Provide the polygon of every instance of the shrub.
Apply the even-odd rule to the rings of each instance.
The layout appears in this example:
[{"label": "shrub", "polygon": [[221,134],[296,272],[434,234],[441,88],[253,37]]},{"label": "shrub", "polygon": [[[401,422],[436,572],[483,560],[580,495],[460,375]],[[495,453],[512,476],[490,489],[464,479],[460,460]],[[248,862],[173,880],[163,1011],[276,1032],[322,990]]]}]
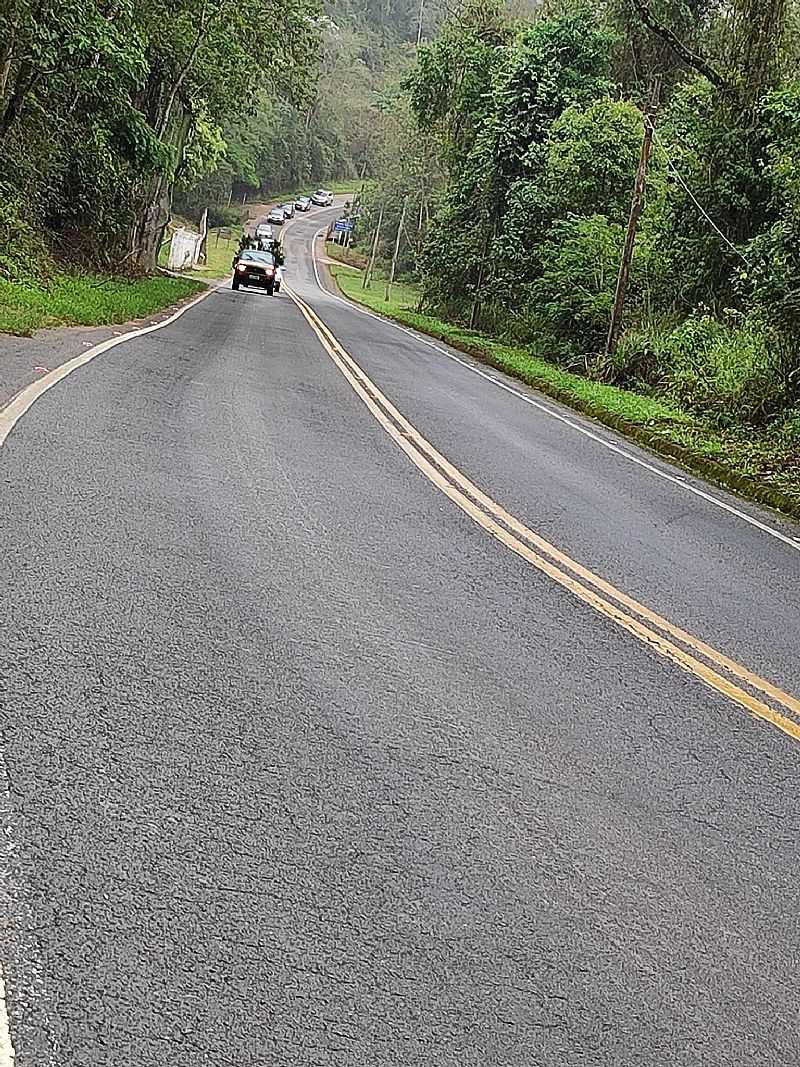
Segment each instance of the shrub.
[{"label": "shrub", "polygon": [[643,383],[679,402],[683,407],[716,417],[718,421],[760,425],[789,405],[796,395],[797,383],[790,368],[797,365],[797,349],[789,339],[753,315],[736,324],[725,323],[706,315],[690,318],[671,330],[658,326],[631,331],[623,337],[611,363],[610,376],[619,383],[641,387]]},{"label": "shrub", "polygon": [[603,215],[594,215],[586,217],[574,217],[556,222],[547,233],[542,248],[543,271],[529,287],[530,315],[541,316],[557,337],[580,345],[585,353],[594,352],[601,348],[607,331],[612,307],[623,235],[622,226],[610,223]]},{"label": "shrub", "polygon": [[761,423],[786,404],[786,384],[783,378],[780,355],[776,353],[765,330],[756,323],[748,322],[737,328],[719,322],[708,316],[688,320],[674,331],[671,343],[672,366],[669,371],[668,390],[678,401],[693,409],[747,423]]},{"label": "shrub", "polygon": [[209,228],[229,227],[235,229],[241,227],[243,219],[243,213],[241,208],[234,207],[230,207],[223,205],[215,205],[208,208],[208,224]]},{"label": "shrub", "polygon": [[53,268],[49,253],[39,230],[27,220],[22,199],[17,192],[7,185],[0,183],[0,278],[17,283],[32,283],[44,281],[52,275]]}]

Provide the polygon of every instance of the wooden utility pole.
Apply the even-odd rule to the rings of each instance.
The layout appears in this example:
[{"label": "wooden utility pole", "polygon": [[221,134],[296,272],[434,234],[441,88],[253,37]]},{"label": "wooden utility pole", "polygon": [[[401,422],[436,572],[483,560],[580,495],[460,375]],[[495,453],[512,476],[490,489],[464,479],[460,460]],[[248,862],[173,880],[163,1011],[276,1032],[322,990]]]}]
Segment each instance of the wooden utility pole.
[{"label": "wooden utility pole", "polygon": [[371,279],[376,257],[383,217],[383,207],[381,207],[379,217],[374,236],[370,259],[366,270],[362,279],[362,289],[366,289],[370,287]]},{"label": "wooden utility pole", "polygon": [[418,24],[416,44],[418,49],[421,43],[423,18],[424,0],[420,0],[418,16]]},{"label": "wooden utility pole", "polygon": [[[360,186],[354,197],[351,209],[351,216],[354,226],[360,211],[360,201],[363,195],[364,185],[364,178],[367,164],[366,159],[363,162],[360,175]],[[346,243],[347,247],[351,246],[353,242],[353,228],[348,232]]]},{"label": "wooden utility pole", "polygon": [[399,253],[400,243],[403,230],[408,198],[406,197],[403,202],[400,219],[398,225],[389,278],[386,283],[384,299],[388,302],[391,294],[391,288],[393,284],[396,270],[396,266]]},{"label": "wooden utility pole", "polygon": [[630,274],[638,225],[644,206],[647,170],[652,150],[655,119],[659,101],[661,82],[661,76],[654,79],[650,103],[644,117],[644,133],[639,163],[637,170],[628,225],[621,259],[605,353],[607,358],[613,355],[621,334],[625,300]]}]

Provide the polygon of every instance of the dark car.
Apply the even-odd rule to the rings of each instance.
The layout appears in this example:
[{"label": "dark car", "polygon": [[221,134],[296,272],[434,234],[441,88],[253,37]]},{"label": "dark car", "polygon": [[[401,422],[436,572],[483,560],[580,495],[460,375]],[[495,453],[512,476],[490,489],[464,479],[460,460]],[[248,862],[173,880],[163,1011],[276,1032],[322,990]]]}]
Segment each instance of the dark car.
[{"label": "dark car", "polygon": [[275,257],[270,253],[246,248],[234,261],[234,271],[232,281],[232,288],[237,291],[241,286],[264,288],[271,296],[275,291],[279,277]]}]

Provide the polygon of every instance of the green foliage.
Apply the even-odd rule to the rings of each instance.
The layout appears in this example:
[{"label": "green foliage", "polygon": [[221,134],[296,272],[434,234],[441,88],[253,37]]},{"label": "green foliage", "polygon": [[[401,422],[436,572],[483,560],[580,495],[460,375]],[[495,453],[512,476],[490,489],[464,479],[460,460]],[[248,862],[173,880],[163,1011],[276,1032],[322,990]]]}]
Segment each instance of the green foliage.
[{"label": "green foliage", "polygon": [[688,409],[708,413],[725,423],[739,421],[761,425],[799,395],[791,366],[799,367],[797,346],[754,315],[739,323],[724,323],[708,315],[697,315],[670,329],[642,329],[630,331],[620,344],[615,360],[616,379],[634,385],[654,385]]},{"label": "green foliage", "polygon": [[626,223],[630,207],[632,179],[638,161],[643,133],[642,113],[629,102],[600,98],[584,106],[574,105],[565,109],[553,124],[546,144],[543,165],[537,181],[542,188],[543,207],[551,218],[562,218],[570,214],[591,215],[601,206],[605,216],[617,223]]},{"label": "green foliage", "polygon": [[243,215],[242,211],[239,207],[235,206],[228,207],[224,206],[217,206],[209,208],[207,221],[209,229],[214,229],[224,227],[236,229],[241,227],[243,220]]},{"label": "green foliage", "polygon": [[[516,31],[493,20],[487,25],[485,13],[467,6],[461,18],[445,26],[441,43],[423,51],[418,69],[409,80],[411,107],[422,129],[439,131],[444,141],[444,158],[450,178],[419,260],[431,304],[462,318],[470,306],[490,294],[507,308],[517,307],[524,288],[532,279],[531,249],[557,215],[554,205],[548,203],[563,180],[557,169],[578,171],[583,163],[577,151],[569,159],[570,121],[580,126],[579,110],[570,111],[556,135],[552,130],[566,109],[577,109],[607,92],[612,35],[585,7]],[[552,135],[553,182],[542,181]],[[608,137],[624,140],[617,123]],[[614,168],[611,150],[607,167]]]},{"label": "green foliage", "polygon": [[545,142],[551,127],[567,108],[588,103],[613,89],[609,74],[613,36],[586,5],[560,16],[540,22],[518,34],[509,48],[493,90],[490,136],[495,157],[504,176],[512,179],[524,176],[539,167],[541,158],[537,148]]},{"label": "green foliage", "polygon": [[23,196],[11,186],[0,183],[0,278],[4,277],[15,283],[29,283],[37,278],[46,277],[52,270],[50,257],[39,232],[28,218]]},{"label": "green foliage", "polygon": [[529,285],[527,302],[556,337],[580,345],[583,353],[591,353],[600,348],[607,334],[624,234],[622,226],[611,222],[602,214],[585,217],[575,216],[555,222],[545,236],[540,253],[543,264],[542,273]]},{"label": "green foliage", "polygon": [[[318,0],[288,0],[281,8],[281,52],[274,50],[274,32],[260,0],[119,0],[111,6],[102,0],[67,0],[57,3],[34,0],[13,0],[0,6],[0,172],[12,190],[26,193],[25,221],[41,226],[58,256],[109,267],[122,263],[136,270],[152,267],[164,225],[168,221],[170,189],[179,170],[188,183],[212,170],[223,155],[222,126],[248,111],[259,91],[302,103],[308,96],[318,42]],[[9,275],[6,254],[2,269]]]},{"label": "green foliage", "polygon": [[[794,337],[800,324],[800,83],[791,80],[800,52],[800,21],[787,18],[784,1],[651,0],[648,27],[627,0],[561,0],[548,5],[533,23],[504,21],[495,7],[483,11],[469,1],[446,23],[438,40],[423,50],[407,81],[410,104],[419,128],[437,139],[445,179],[417,266],[426,306],[460,322],[469,319],[603,376],[676,398],[686,407],[751,425],[765,422],[796,406],[800,392],[800,359]],[[602,358],[644,127],[642,113],[650,73],[666,75],[623,320],[627,335],[611,361]]]}]

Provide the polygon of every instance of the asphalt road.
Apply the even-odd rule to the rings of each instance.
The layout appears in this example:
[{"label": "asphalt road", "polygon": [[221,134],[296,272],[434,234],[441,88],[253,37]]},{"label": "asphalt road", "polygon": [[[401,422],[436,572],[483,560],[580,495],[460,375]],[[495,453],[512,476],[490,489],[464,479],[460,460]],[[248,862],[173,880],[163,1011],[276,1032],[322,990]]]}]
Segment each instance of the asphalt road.
[{"label": "asphalt road", "polygon": [[[2,960],[17,1067],[312,1067],[502,1067],[784,1065],[800,1062],[796,983],[800,951],[798,741],[678,666],[490,536],[415,466],[360,398],[289,297],[220,289],[170,326],[110,350],[54,387],[25,414],[0,451],[4,619],[0,676],[5,765]],[[799,532],[711,490],[735,514],[688,490],[708,490],[673,470],[603,431],[523,391],[509,392],[409,335],[349,307],[317,287],[308,249],[320,215],[295,221],[287,236],[287,280],[388,398],[461,471],[542,537],[669,620],[795,696],[800,692],[800,551],[744,519],[748,516],[791,540]]]}]

